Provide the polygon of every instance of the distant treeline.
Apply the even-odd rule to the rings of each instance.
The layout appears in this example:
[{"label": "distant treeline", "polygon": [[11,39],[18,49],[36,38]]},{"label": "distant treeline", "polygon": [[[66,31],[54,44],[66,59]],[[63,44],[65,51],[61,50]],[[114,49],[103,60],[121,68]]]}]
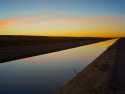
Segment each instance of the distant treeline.
[{"label": "distant treeline", "polygon": [[38,45],[42,44],[55,43],[69,42],[76,41],[88,40],[101,39],[106,39],[104,38],[89,37],[58,37],[44,36],[30,36],[16,35],[0,35],[0,46],[16,46],[20,45],[18,46],[23,45]]}]

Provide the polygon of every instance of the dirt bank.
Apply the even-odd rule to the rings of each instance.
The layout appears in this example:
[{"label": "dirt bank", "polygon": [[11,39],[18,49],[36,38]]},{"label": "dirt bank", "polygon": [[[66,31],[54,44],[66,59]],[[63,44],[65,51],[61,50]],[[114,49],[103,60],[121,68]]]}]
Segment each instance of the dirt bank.
[{"label": "dirt bank", "polygon": [[[118,40],[105,51],[92,62],[85,68],[72,79],[65,85],[59,90],[54,94],[108,94],[110,91],[111,80],[113,76],[113,75],[116,76],[120,76],[116,74],[115,75],[112,73],[114,73],[114,69],[116,65],[116,58],[118,58],[117,56],[118,46],[119,48],[118,44],[119,46],[119,40]],[[125,82],[122,76],[121,80]],[[124,67],[124,71],[125,73],[125,69]],[[112,94],[114,94],[113,92]]]},{"label": "dirt bank", "polygon": [[19,46],[15,47],[17,46],[11,47],[0,47],[0,63],[1,63],[13,60],[20,59],[33,56],[44,54],[57,51],[63,50],[75,47],[86,45],[99,42],[107,40],[109,40],[108,38],[104,39],[103,37],[103,39],[99,38],[101,39],[88,40],[71,42],[55,43],[47,44],[37,45],[23,46]]}]

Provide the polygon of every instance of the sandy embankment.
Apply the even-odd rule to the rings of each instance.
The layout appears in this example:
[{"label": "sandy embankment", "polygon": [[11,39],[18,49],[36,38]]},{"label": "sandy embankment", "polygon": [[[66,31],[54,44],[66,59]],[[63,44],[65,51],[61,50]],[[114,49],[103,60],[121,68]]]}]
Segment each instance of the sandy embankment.
[{"label": "sandy embankment", "polygon": [[44,54],[57,51],[63,50],[76,47],[90,44],[99,42],[107,40],[110,40],[108,39],[95,39],[93,40],[82,41],[72,42],[59,43],[47,44],[40,45],[28,46],[24,46],[12,47],[8,47],[0,48],[0,63],[1,63],[13,60],[20,59],[33,56]]},{"label": "sandy embankment", "polygon": [[119,42],[119,40],[116,41],[116,42],[105,51],[92,62],[85,68],[72,79],[65,85],[59,90],[54,94],[108,94],[109,90],[109,85],[110,87],[113,72],[116,59],[118,46]]}]

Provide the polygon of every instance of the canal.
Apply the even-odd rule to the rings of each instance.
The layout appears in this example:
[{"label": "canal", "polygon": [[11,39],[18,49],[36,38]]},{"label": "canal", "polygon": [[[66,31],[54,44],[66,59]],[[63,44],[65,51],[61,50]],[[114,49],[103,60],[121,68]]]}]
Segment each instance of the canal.
[{"label": "canal", "polygon": [[118,39],[113,39],[111,40],[110,40],[102,42],[84,46],[74,48],[66,50],[60,51],[42,55],[32,57],[28,58],[25,58],[18,60],[2,63],[0,65],[0,94],[53,94],[70,80],[78,73],[82,70],[88,65],[105,50],[117,40]]}]

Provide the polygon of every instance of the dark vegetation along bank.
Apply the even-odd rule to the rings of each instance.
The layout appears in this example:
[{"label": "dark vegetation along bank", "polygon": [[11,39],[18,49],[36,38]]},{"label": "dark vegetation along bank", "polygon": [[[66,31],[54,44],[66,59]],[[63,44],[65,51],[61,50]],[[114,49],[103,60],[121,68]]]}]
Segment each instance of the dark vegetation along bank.
[{"label": "dark vegetation along bank", "polygon": [[112,38],[102,38],[86,37],[55,37],[39,36],[7,36],[1,35],[0,38],[0,63],[1,63],[13,60],[20,59],[33,56],[38,55],[44,54],[57,51],[63,50],[75,47],[86,45],[99,42],[111,39],[114,39]]},{"label": "dark vegetation along bank", "polygon": [[72,79],[65,85],[59,90],[54,94],[125,94],[125,59],[125,38],[119,38],[114,44],[107,48],[107,50],[105,51],[93,61],[85,68]]}]

